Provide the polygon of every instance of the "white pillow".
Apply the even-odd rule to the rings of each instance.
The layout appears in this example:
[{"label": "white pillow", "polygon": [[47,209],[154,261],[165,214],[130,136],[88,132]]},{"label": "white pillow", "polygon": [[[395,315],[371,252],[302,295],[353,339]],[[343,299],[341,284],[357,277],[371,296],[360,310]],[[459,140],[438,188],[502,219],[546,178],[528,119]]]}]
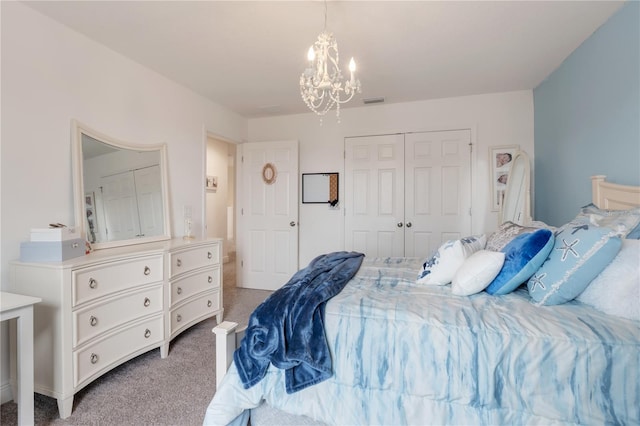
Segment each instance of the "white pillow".
[{"label": "white pillow", "polygon": [[441,245],[434,255],[425,262],[418,276],[417,283],[421,284],[440,285],[445,285],[451,283],[452,279],[459,267],[463,264],[464,260],[477,251],[483,249],[486,244],[486,236],[484,235],[466,237],[460,240],[450,240]]},{"label": "white pillow", "polygon": [[597,309],[607,314],[640,321],[640,240],[628,239],[623,239],[621,250],[612,261],[588,286],[576,299]]},{"label": "white pillow", "polygon": [[505,253],[486,250],[480,250],[473,254],[465,260],[461,267],[456,272],[452,282],[452,294],[462,296],[468,296],[479,292],[485,289],[496,277],[502,268],[505,258]]}]

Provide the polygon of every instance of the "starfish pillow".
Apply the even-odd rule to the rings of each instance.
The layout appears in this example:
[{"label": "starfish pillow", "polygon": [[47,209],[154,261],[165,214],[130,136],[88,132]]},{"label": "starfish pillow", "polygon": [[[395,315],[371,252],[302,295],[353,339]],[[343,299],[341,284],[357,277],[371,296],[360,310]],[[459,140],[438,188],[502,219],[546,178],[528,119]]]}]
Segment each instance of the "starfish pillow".
[{"label": "starfish pillow", "polygon": [[557,305],[572,300],[582,293],[593,279],[610,263],[620,250],[622,243],[616,232],[608,228],[601,228],[584,224],[575,224],[575,226],[568,226],[561,228],[555,236],[555,243],[548,258],[529,280],[527,284],[530,295],[537,305]]}]

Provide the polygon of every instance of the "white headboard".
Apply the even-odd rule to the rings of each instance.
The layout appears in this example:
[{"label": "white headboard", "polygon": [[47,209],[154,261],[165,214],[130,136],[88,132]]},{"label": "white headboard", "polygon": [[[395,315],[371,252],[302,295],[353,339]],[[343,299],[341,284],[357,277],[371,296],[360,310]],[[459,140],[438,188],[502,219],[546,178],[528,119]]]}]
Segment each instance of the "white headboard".
[{"label": "white headboard", "polygon": [[606,176],[603,175],[591,176],[592,182],[592,201],[598,208],[613,210],[624,210],[640,206],[640,186],[623,185],[606,182]]}]

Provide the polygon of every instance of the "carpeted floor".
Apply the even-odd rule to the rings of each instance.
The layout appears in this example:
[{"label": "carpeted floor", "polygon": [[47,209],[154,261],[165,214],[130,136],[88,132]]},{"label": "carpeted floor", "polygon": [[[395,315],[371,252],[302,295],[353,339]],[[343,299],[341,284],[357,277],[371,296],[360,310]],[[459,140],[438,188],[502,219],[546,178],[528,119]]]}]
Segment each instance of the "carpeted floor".
[{"label": "carpeted floor", "polygon": [[[161,360],[159,348],[149,351],[110,371],[80,391],[75,395],[72,416],[63,420],[59,418],[56,400],[39,394],[35,394],[35,425],[129,425],[133,426],[150,425],[201,425],[205,411],[215,391],[215,337],[210,330],[217,324],[214,317],[191,327],[173,340],[170,345],[169,356]],[[224,282],[223,289],[224,319],[246,324],[250,314],[270,293],[266,291],[235,288],[235,264],[233,260],[223,266]],[[17,424],[17,405],[11,401],[0,406],[0,424],[7,426]]]}]

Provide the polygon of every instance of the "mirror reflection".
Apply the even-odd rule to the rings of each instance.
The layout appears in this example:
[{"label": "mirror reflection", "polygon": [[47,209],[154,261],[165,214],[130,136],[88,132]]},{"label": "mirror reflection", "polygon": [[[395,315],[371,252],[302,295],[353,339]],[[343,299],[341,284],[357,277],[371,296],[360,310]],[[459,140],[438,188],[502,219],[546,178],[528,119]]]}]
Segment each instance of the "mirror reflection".
[{"label": "mirror reflection", "polygon": [[80,208],[76,207],[76,212],[82,216],[82,227],[87,239],[95,249],[166,239],[170,238],[165,178],[165,147],[161,146],[148,147],[128,145],[110,139],[84,128],[78,127],[76,132],[77,155],[78,163],[76,169],[82,173],[76,176],[80,183],[76,187],[76,203],[80,202]]}]

